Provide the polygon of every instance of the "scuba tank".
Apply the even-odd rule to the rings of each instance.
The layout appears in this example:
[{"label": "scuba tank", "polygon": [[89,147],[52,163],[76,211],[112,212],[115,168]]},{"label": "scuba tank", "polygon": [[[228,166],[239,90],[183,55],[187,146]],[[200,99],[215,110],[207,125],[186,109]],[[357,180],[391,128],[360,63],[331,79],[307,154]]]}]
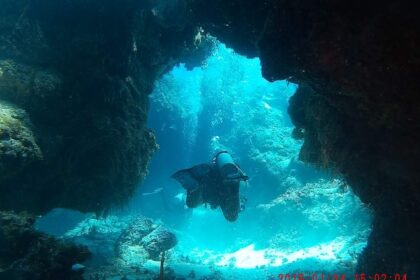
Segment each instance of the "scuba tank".
[{"label": "scuba tank", "polygon": [[240,168],[234,161],[231,155],[226,151],[220,151],[215,155],[214,160],[215,165],[221,176],[223,180],[240,180],[247,181],[249,177],[245,175],[245,174]]},{"label": "scuba tank", "polygon": [[[214,164],[224,182],[231,181],[237,181],[239,185],[242,180],[243,181],[247,182],[249,178],[234,161],[231,155],[226,151],[220,151],[215,155],[214,160]],[[242,195],[239,200],[239,212],[245,211],[245,206],[247,199]]]}]

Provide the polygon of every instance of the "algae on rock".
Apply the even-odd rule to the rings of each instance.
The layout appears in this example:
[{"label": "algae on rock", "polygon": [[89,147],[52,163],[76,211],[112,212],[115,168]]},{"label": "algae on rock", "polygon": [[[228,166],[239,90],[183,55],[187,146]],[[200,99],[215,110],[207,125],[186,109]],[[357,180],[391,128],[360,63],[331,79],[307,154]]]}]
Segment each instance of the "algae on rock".
[{"label": "algae on rock", "polygon": [[42,159],[42,154],[40,149],[36,142],[28,117],[24,110],[16,108],[15,106],[0,101],[0,182],[5,178],[19,173],[20,171],[33,162]]},{"label": "algae on rock", "polygon": [[29,112],[45,113],[45,111],[49,109],[47,102],[51,103],[51,99],[62,97],[61,94],[62,81],[57,73],[51,70],[46,70],[40,67],[20,63],[12,59],[4,59],[0,61],[0,98],[17,104]]}]

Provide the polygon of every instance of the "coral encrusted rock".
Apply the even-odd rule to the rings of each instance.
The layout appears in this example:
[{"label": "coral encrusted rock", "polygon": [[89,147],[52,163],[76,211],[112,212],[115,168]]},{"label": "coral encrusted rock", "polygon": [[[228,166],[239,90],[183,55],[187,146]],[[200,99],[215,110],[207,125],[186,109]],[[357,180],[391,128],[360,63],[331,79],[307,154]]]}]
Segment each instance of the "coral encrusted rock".
[{"label": "coral encrusted rock", "polygon": [[86,247],[81,246],[77,246],[60,241],[34,230],[33,227],[35,221],[35,217],[25,214],[18,214],[11,212],[6,212],[2,211],[0,214],[0,246],[1,250],[0,259],[0,279],[29,280],[83,279],[81,274],[72,271],[72,265],[83,262],[89,258],[90,254]]},{"label": "coral encrusted rock", "polygon": [[[0,181],[3,179],[17,174],[32,162],[42,160],[42,155],[40,150],[35,140],[28,117],[24,110],[16,108],[16,107],[0,101]],[[1,193],[5,191],[4,189],[0,188]]]},{"label": "coral encrusted rock", "polygon": [[177,244],[177,239],[175,235],[162,225],[156,225],[149,219],[139,216],[130,225],[129,227],[122,232],[116,245],[116,252],[118,257],[126,264],[140,264],[148,259],[152,259],[157,260],[162,252],[169,250]]},{"label": "coral encrusted rock", "polygon": [[143,265],[147,260],[154,259],[158,259],[161,252],[169,250],[177,244],[177,239],[174,233],[164,226],[153,222],[152,220],[140,215],[120,217],[122,216],[111,216],[104,218],[98,219],[91,217],[81,222],[72,230],[66,233],[63,237],[65,240],[84,245],[88,247],[92,253],[92,257],[89,263],[99,265],[116,265],[120,267],[129,267],[139,265]]},{"label": "coral encrusted rock", "polygon": [[51,109],[52,102],[57,102],[61,97],[61,90],[62,82],[58,74],[52,70],[17,62],[16,60],[10,59],[0,59],[0,98],[14,103],[24,108],[35,118]]},{"label": "coral encrusted rock", "polygon": [[166,228],[164,226],[160,225],[153,231],[143,238],[142,242],[143,246],[148,253],[151,259],[157,259],[161,253],[170,249],[177,244],[177,240],[175,234],[171,232]]}]

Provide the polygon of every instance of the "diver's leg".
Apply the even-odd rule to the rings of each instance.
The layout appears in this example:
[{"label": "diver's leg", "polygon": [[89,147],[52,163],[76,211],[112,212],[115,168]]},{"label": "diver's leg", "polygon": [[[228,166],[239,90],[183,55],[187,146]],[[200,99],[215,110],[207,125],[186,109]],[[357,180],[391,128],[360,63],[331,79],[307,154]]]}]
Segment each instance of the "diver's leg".
[{"label": "diver's leg", "polygon": [[187,192],[186,205],[190,208],[194,208],[198,206],[203,203],[202,195],[202,191],[201,188],[199,188],[192,190],[188,190]]},{"label": "diver's leg", "polygon": [[232,222],[236,220],[238,218],[238,214],[240,209],[239,186],[239,182],[231,182],[224,185],[226,192],[224,197],[221,201],[220,206],[224,215],[224,216],[227,220]]}]

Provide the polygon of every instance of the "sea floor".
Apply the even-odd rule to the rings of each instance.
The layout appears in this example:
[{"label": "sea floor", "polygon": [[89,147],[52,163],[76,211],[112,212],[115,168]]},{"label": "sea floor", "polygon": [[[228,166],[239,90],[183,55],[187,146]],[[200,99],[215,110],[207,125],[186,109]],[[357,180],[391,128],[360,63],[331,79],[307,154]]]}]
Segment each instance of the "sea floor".
[{"label": "sea floor", "polygon": [[[284,275],[289,274],[292,280],[294,275],[298,279],[299,273],[307,279],[316,279],[313,275],[317,275],[320,280],[324,274],[324,279],[334,279],[333,275],[346,276],[350,279],[356,264],[356,259],[352,252],[358,252],[365,244],[357,243],[350,237],[343,237],[335,238],[332,242],[308,248],[295,250],[291,249],[278,250],[270,249],[263,249],[257,250],[253,244],[231,253],[223,253],[197,249],[186,252],[182,250],[182,245],[169,251],[164,263],[164,279],[195,279],[204,280],[227,279],[233,280],[240,279],[279,279],[280,274]],[[86,279],[128,280],[159,279],[161,261],[148,260],[141,266],[119,266],[111,265],[88,269]]]}]

